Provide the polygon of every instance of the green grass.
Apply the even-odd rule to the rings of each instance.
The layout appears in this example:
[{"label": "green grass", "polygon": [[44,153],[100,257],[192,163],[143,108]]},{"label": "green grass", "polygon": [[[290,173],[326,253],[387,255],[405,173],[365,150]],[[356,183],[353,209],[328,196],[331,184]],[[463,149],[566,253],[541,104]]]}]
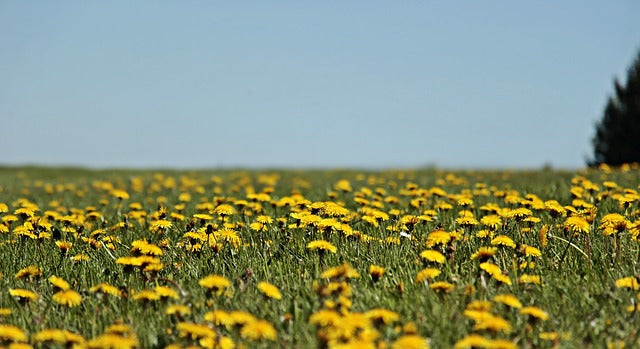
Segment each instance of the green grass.
[{"label": "green grass", "polygon": [[[244,310],[271,323],[277,332],[277,340],[251,340],[240,335],[240,329],[210,326],[239,345],[251,347],[319,347],[322,343],[308,317],[325,306],[314,286],[328,283],[319,275],[328,268],[348,263],[362,275],[351,282],[351,313],[384,307],[401,315],[395,324],[377,327],[377,341],[391,343],[402,336],[399,326],[414,321],[418,335],[427,338],[433,348],[447,348],[471,333],[508,340],[520,347],[600,347],[619,342],[631,347],[640,345],[640,314],[626,312],[626,307],[639,302],[638,291],[615,287],[617,278],[639,275],[640,244],[634,238],[632,225],[640,220],[638,197],[625,209],[615,199],[616,195],[638,190],[640,174],[636,168],[629,171],[456,171],[426,170],[369,172],[344,170],[326,171],[155,171],[60,169],[34,168],[0,168],[0,203],[6,203],[9,212],[0,213],[0,219],[11,214],[27,200],[39,207],[33,222],[56,210],[63,216],[75,211],[85,218],[84,223],[50,219],[52,236],[38,239],[15,235],[14,230],[25,221],[21,218],[8,225],[8,233],[0,233],[0,308],[11,308],[12,314],[0,317],[0,322],[17,326],[29,335],[29,344],[48,348],[51,344],[36,343],[33,335],[46,328],[68,329],[89,340],[100,335],[114,322],[128,324],[138,339],[140,347],[164,347],[170,343],[198,344],[178,335],[177,324],[182,321],[205,323],[204,314],[214,309]],[[480,262],[469,257],[482,246],[490,246],[491,239],[478,238],[475,234],[484,227],[459,227],[455,221],[461,208],[456,205],[456,195],[469,193],[475,203],[470,210],[478,220],[488,213],[479,208],[489,203],[512,209],[526,206],[525,195],[534,194],[542,200],[556,200],[565,207],[574,204],[570,190],[578,176],[598,185],[600,189],[582,198],[597,210],[589,235],[580,234],[574,238],[562,227],[566,217],[554,217],[546,210],[531,210],[542,221],[529,225],[514,218],[503,218],[504,224],[494,233],[512,237],[518,248],[500,247],[493,260],[510,279],[513,285],[501,284],[479,269]],[[189,252],[182,244],[190,227],[203,228],[201,222],[191,218],[200,203],[235,205],[251,191],[268,191],[273,202],[298,192],[310,202],[339,201],[352,213],[344,222],[354,230],[371,237],[369,241],[331,229],[323,231],[314,226],[295,227],[291,206],[277,207],[270,202],[262,202],[262,211],[252,210],[226,218],[243,242],[237,247],[225,242],[219,252],[206,245],[198,252]],[[500,293],[512,293],[526,306],[537,306],[549,314],[548,321],[533,320],[501,304],[493,304],[492,313],[505,318],[511,326],[511,332],[475,331],[473,321],[462,314],[472,300],[489,300]],[[453,204],[452,210],[438,212],[433,221],[416,224],[411,240],[401,236],[402,229],[394,215],[376,227],[362,219],[364,208],[353,200],[358,195],[371,202],[381,201],[380,211],[399,210],[402,215],[420,215],[442,201]],[[143,239],[156,244],[166,243],[161,260],[164,266],[160,272],[126,271],[115,259],[131,255],[131,242]],[[429,264],[420,258],[428,234],[439,228],[449,232],[458,230],[460,239],[439,250],[448,257],[444,265]],[[150,222],[160,207],[166,208],[166,214],[175,213],[181,192],[192,196],[180,212],[187,218],[161,233],[150,231]],[[68,281],[83,298],[79,306],[67,307],[51,301],[55,290],[47,279],[54,274]],[[443,271],[435,280],[455,284],[453,292],[441,294],[414,280],[417,273],[429,265]],[[131,293],[160,285],[168,286],[180,292],[179,300],[133,301]],[[231,290],[222,296],[208,295],[197,281],[210,274],[221,274],[232,282]],[[629,225],[617,238],[602,235],[600,221],[608,213],[622,213]],[[105,247],[95,248],[81,240],[100,227],[118,239],[111,250]],[[120,288],[127,297],[100,297],[88,290],[102,281]],[[287,220],[285,224],[271,223],[263,233],[249,228],[259,214]],[[29,289],[39,294],[39,300],[22,304],[8,294],[9,289]],[[255,286],[265,280],[279,287],[282,300],[266,299]],[[325,239],[337,247],[337,253],[320,253],[306,249],[308,241]],[[164,314],[169,304],[186,304],[193,312],[182,319]],[[15,279],[16,272],[32,264],[42,269],[42,277]],[[416,193],[425,200],[419,208],[411,205],[412,196],[404,190],[409,182],[425,191]],[[542,256],[525,258],[517,252],[523,243],[540,249]],[[130,193],[130,198],[121,201],[111,195],[104,182]],[[542,285],[522,284],[517,279],[523,273],[541,276]],[[386,267],[386,273],[375,283],[368,273],[370,264]],[[138,220],[129,216],[131,203],[140,203],[145,217]],[[352,192],[334,191],[334,184],[343,178],[351,182]],[[565,337],[556,342],[539,338],[538,333],[556,331]],[[73,242],[73,247],[64,255],[56,245],[56,239]],[[506,202],[502,193],[510,190],[521,198],[513,203]],[[549,227],[548,245],[541,245],[540,228]],[[87,219],[88,206],[93,206],[103,219]],[[436,186],[448,193],[442,198],[427,193]],[[89,256],[89,262],[73,262],[71,257],[83,253]],[[524,271],[517,266],[530,259],[536,266]],[[279,178],[271,187],[264,174],[277,174]],[[608,191],[603,181],[614,181],[619,187]],[[214,214],[208,223],[222,225],[220,217]],[[389,195],[397,197],[398,203],[384,202]],[[486,186],[486,193],[478,191],[478,182]],[[388,237],[399,238],[393,243],[384,242]],[[127,227],[114,228],[126,219]],[[66,226],[78,233],[64,232]],[[142,189],[133,185],[139,179]]]}]

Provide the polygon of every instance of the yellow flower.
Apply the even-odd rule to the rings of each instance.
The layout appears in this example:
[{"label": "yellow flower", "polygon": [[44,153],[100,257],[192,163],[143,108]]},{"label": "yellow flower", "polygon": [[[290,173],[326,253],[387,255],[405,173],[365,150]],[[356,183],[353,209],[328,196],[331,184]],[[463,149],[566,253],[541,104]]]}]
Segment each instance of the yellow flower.
[{"label": "yellow flower", "polygon": [[482,217],[480,221],[482,225],[492,230],[496,230],[502,226],[502,219],[497,215],[488,215],[483,217]]},{"label": "yellow flower", "polygon": [[234,322],[229,312],[222,310],[217,309],[206,313],[204,316],[204,320],[212,323],[218,326],[224,326],[228,328],[233,326]]},{"label": "yellow flower", "polygon": [[213,212],[221,216],[227,216],[232,215],[236,213],[236,211],[231,205],[225,204],[221,204],[214,209]]},{"label": "yellow flower", "polygon": [[392,343],[391,348],[394,349],[430,349],[429,344],[426,339],[420,336],[414,335],[405,335],[402,336]]},{"label": "yellow flower", "polygon": [[344,278],[347,279],[352,279],[359,278],[360,274],[347,263],[336,267],[330,268],[326,270],[321,274],[321,278],[336,279]]},{"label": "yellow flower", "polygon": [[277,334],[275,329],[272,324],[266,321],[262,320],[258,320],[247,323],[243,326],[240,333],[241,337],[251,340],[258,340],[263,339],[272,340],[276,340]]},{"label": "yellow flower", "polygon": [[420,253],[420,257],[427,260],[427,261],[436,263],[441,264],[445,264],[446,260],[445,256],[441,253],[435,250],[425,250]]},{"label": "yellow flower", "polygon": [[445,231],[443,230],[435,230],[428,235],[426,242],[426,247],[428,248],[432,248],[432,247],[440,244],[443,245],[447,245],[451,240],[451,235]]},{"label": "yellow flower", "polygon": [[186,316],[191,314],[191,310],[188,306],[184,305],[179,305],[175,304],[167,307],[165,314],[170,315]]},{"label": "yellow flower", "polygon": [[353,190],[349,181],[345,179],[343,179],[334,184],[334,188],[335,190],[345,192],[350,192]]},{"label": "yellow flower", "polygon": [[570,216],[564,221],[563,225],[566,230],[575,233],[583,233],[587,234],[590,230],[590,225],[584,218],[577,216]]},{"label": "yellow flower", "polygon": [[471,259],[473,260],[478,259],[482,261],[482,260],[486,260],[494,256],[497,251],[497,247],[480,247],[476,252],[471,255]]},{"label": "yellow flower", "polygon": [[70,284],[66,281],[65,280],[54,275],[53,275],[48,279],[51,284],[58,289],[61,290],[65,291],[70,289]]},{"label": "yellow flower", "polygon": [[218,275],[210,275],[200,280],[199,281],[199,285],[214,292],[218,295],[220,295],[227,289],[231,286],[231,282],[226,278],[222,276]]},{"label": "yellow flower", "polygon": [[475,330],[487,330],[497,332],[502,332],[507,333],[511,332],[512,327],[508,321],[501,317],[490,313],[485,313],[484,316],[474,319],[476,323],[473,328]]},{"label": "yellow flower", "polygon": [[31,265],[18,271],[15,275],[15,279],[20,279],[24,277],[30,277],[30,278],[34,277],[38,277],[42,275],[42,271],[39,267],[35,265]]},{"label": "yellow flower", "polygon": [[306,247],[307,249],[311,250],[315,250],[317,249],[323,251],[328,251],[332,253],[336,253],[337,249],[334,245],[327,241],[323,240],[315,240],[310,242],[309,242]]},{"label": "yellow flower", "polygon": [[522,244],[520,249],[520,253],[521,253],[528,257],[530,256],[535,257],[539,257],[542,255],[540,250],[538,248],[524,244]]},{"label": "yellow flower", "polygon": [[98,293],[109,294],[116,297],[120,297],[121,293],[119,289],[114,286],[111,285],[106,283],[101,283],[99,284],[94,286],[89,289],[90,292],[94,293]]},{"label": "yellow flower", "polygon": [[456,286],[452,284],[447,282],[435,282],[431,284],[430,283],[429,287],[436,292],[440,293],[441,292],[448,293],[454,290]]},{"label": "yellow flower", "polygon": [[280,292],[276,286],[268,282],[263,282],[258,283],[258,288],[266,297],[275,299],[279,300],[283,297],[282,296]]},{"label": "yellow flower", "polygon": [[386,270],[382,267],[377,265],[370,265],[369,272],[369,273],[372,278],[374,282],[377,282],[384,274]]},{"label": "yellow flower", "polygon": [[638,290],[640,288],[637,277],[631,276],[630,277],[626,277],[618,279],[615,282],[616,287],[619,288],[629,288],[634,290]]},{"label": "yellow flower", "polygon": [[490,348],[491,346],[492,340],[488,338],[483,337],[477,334],[471,334],[457,341],[454,346],[455,349],[479,348]]},{"label": "yellow flower", "polygon": [[540,276],[536,275],[533,275],[523,274],[519,277],[518,281],[521,283],[528,284],[528,283],[535,284],[539,285],[541,283],[541,279]]},{"label": "yellow flower", "polygon": [[72,242],[64,241],[56,241],[55,243],[56,245],[60,250],[63,254],[67,252],[73,245],[73,243]]},{"label": "yellow flower", "polygon": [[512,285],[512,283],[510,279],[507,275],[501,274],[496,274],[491,276],[498,281],[508,285]]},{"label": "yellow flower", "polygon": [[324,327],[329,326],[334,326],[340,321],[341,315],[334,310],[323,309],[316,312],[310,316],[309,321],[310,324],[316,325]]},{"label": "yellow flower", "polygon": [[35,342],[51,342],[61,344],[68,344],[69,347],[73,347],[73,343],[81,347],[82,347],[85,341],[85,340],[81,335],[71,332],[67,330],[55,329],[44,329],[35,334],[34,339]]},{"label": "yellow flower", "polygon": [[178,299],[179,297],[178,293],[173,289],[169,287],[165,286],[156,286],[154,290],[162,300],[162,298],[167,298]]},{"label": "yellow flower", "polygon": [[188,337],[192,339],[209,338],[216,338],[217,336],[215,331],[207,325],[190,322],[181,322],[176,325],[180,337]]},{"label": "yellow flower", "polygon": [[435,279],[437,276],[441,274],[441,271],[437,269],[433,268],[425,268],[418,272],[416,276],[416,282],[421,283],[426,282],[426,281]]},{"label": "yellow flower", "polygon": [[496,302],[502,303],[509,306],[510,307],[519,309],[523,307],[521,303],[515,295],[511,294],[499,294],[492,299]]},{"label": "yellow flower", "polygon": [[17,298],[21,301],[33,301],[37,299],[38,295],[35,293],[31,291],[23,289],[10,289],[9,292],[10,295]]},{"label": "yellow flower", "polygon": [[609,235],[621,232],[626,229],[628,225],[632,224],[628,221],[627,221],[625,217],[619,214],[615,213],[611,213],[604,216],[601,220],[601,224],[599,228],[603,230],[603,235]]},{"label": "yellow flower", "polygon": [[511,248],[515,248],[516,246],[512,239],[504,235],[499,235],[492,239],[491,244],[493,245],[497,245],[506,246]]},{"label": "yellow flower", "polygon": [[8,341],[13,342],[27,341],[28,338],[25,332],[19,328],[13,325],[5,324],[0,324],[0,342]]},{"label": "yellow flower", "polygon": [[229,316],[231,325],[242,325],[247,324],[253,322],[257,320],[255,316],[248,312],[239,310],[229,312]]},{"label": "yellow flower", "polygon": [[480,264],[480,268],[492,276],[502,274],[502,273],[500,269],[497,265],[489,262],[485,262]]},{"label": "yellow flower", "polygon": [[115,189],[111,191],[111,194],[112,196],[121,200],[125,200],[130,198],[129,194],[125,191],[123,190],[119,190]]},{"label": "yellow flower", "polygon": [[365,311],[365,316],[369,319],[374,323],[378,322],[387,325],[400,320],[400,315],[397,313],[386,309],[380,308],[375,308],[377,309],[372,309],[366,312]]},{"label": "yellow flower", "polygon": [[529,306],[521,309],[520,312],[521,314],[528,315],[534,318],[540,319],[540,320],[544,321],[548,320],[549,316],[548,313],[541,309],[537,307],[533,306]]},{"label": "yellow flower", "polygon": [[53,294],[52,299],[54,302],[67,306],[72,307],[78,306],[81,302],[82,298],[79,293],[73,290],[64,290],[66,291],[61,291]]},{"label": "yellow flower", "polygon": [[145,240],[136,240],[132,242],[132,246],[131,253],[138,253],[144,255],[162,256],[163,252],[161,248],[153,244],[149,243]]}]

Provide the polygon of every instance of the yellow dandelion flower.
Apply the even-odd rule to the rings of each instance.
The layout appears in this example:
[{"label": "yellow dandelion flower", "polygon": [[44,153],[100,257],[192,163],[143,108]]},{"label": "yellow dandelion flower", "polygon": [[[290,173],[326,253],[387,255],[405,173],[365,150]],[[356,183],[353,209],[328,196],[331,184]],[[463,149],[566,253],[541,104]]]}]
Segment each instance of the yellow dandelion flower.
[{"label": "yellow dandelion flower", "polygon": [[504,235],[498,235],[491,240],[491,244],[494,245],[504,246],[512,248],[516,248],[516,246],[512,239]]},{"label": "yellow dandelion flower", "polygon": [[247,324],[253,322],[257,320],[255,316],[250,313],[246,311],[237,310],[229,313],[229,316],[231,325],[242,325]]},{"label": "yellow dandelion flower", "polygon": [[222,310],[217,309],[206,313],[204,316],[204,320],[212,323],[218,326],[224,326],[229,328],[235,323],[229,312]]},{"label": "yellow dandelion flower", "polygon": [[120,297],[121,296],[121,292],[118,288],[107,283],[101,283],[99,284],[94,286],[89,289],[89,291],[93,293],[97,293],[108,294],[116,297]]},{"label": "yellow dandelion flower", "polygon": [[638,290],[640,287],[638,282],[638,278],[633,276],[629,276],[631,277],[626,277],[618,279],[615,282],[616,287],[619,288],[629,288],[633,290]]},{"label": "yellow dandelion flower", "polygon": [[502,274],[501,270],[500,269],[497,265],[490,262],[485,262],[480,264],[480,269],[484,270],[486,272],[491,276],[496,275]]},{"label": "yellow dandelion flower", "polygon": [[207,325],[190,322],[179,322],[176,326],[180,337],[188,337],[192,339],[211,338],[216,338],[217,336],[216,332],[211,328]]},{"label": "yellow dandelion flower", "polygon": [[490,301],[478,300],[474,300],[469,303],[465,308],[465,310],[472,310],[486,312],[490,311],[492,307],[492,303]]},{"label": "yellow dandelion flower", "polygon": [[482,260],[486,260],[494,256],[497,251],[497,247],[480,247],[476,252],[471,255],[471,259],[473,260],[478,259],[482,261]]},{"label": "yellow dandelion flower", "polygon": [[533,275],[523,274],[519,277],[518,282],[525,284],[535,284],[540,285],[541,283],[541,277],[537,275]]},{"label": "yellow dandelion flower", "polygon": [[241,337],[251,340],[259,340],[263,339],[272,340],[276,340],[277,336],[277,332],[271,323],[263,320],[255,320],[257,321],[250,322],[243,326],[240,332]]},{"label": "yellow dandelion flower", "polygon": [[416,335],[404,335],[399,338],[392,343],[391,346],[392,349],[429,349],[430,347],[428,341],[424,338],[420,336]]},{"label": "yellow dandelion flower", "polygon": [[502,303],[512,308],[516,308],[518,309],[522,308],[522,304],[516,296],[512,294],[499,294],[492,299],[496,302]]},{"label": "yellow dandelion flower", "polygon": [[476,323],[473,328],[473,330],[487,330],[495,332],[502,332],[507,333],[511,332],[512,328],[509,322],[505,319],[499,316],[487,313],[483,316],[475,319]]},{"label": "yellow dandelion flower", "polygon": [[459,340],[454,344],[454,349],[480,348],[491,348],[492,340],[477,334],[471,334]]},{"label": "yellow dandelion flower", "polygon": [[508,285],[512,285],[512,281],[511,280],[507,275],[501,274],[496,274],[491,276],[496,280],[500,282]]},{"label": "yellow dandelion flower", "polygon": [[583,233],[588,234],[590,230],[590,225],[584,218],[577,216],[570,216],[564,221],[563,225],[566,230],[575,233]]},{"label": "yellow dandelion flower", "polygon": [[433,290],[438,293],[448,293],[454,290],[456,286],[450,283],[441,281],[442,282],[435,282],[429,285],[429,287]]},{"label": "yellow dandelion flower", "polygon": [[130,198],[129,194],[126,191],[122,190],[121,190],[113,189],[110,194],[114,197],[121,200],[126,200]]},{"label": "yellow dandelion flower", "polygon": [[45,329],[36,333],[34,337],[34,342],[51,342],[61,344],[66,344],[70,347],[73,347],[75,343],[75,345],[82,347],[86,340],[79,334],[74,333],[67,330],[55,329]]},{"label": "yellow dandelion flower", "polygon": [[236,212],[235,208],[233,206],[226,204],[221,204],[214,209],[213,212],[221,216],[229,216],[235,214]]},{"label": "yellow dandelion flower", "polygon": [[56,245],[60,250],[63,254],[67,253],[69,249],[73,246],[73,244],[72,242],[64,241],[56,241],[55,243]]},{"label": "yellow dandelion flower", "polygon": [[400,315],[397,313],[386,309],[380,308],[375,308],[377,309],[372,309],[366,312],[365,311],[365,315],[371,322],[376,323],[381,323],[387,325],[400,320]]},{"label": "yellow dandelion flower", "polygon": [[447,245],[451,240],[451,235],[447,232],[443,230],[436,230],[429,233],[429,234],[426,241],[426,247],[428,248],[432,248],[433,246],[440,245]]},{"label": "yellow dandelion flower", "polygon": [[226,278],[222,276],[218,275],[210,275],[200,280],[199,281],[199,285],[205,288],[210,290],[218,295],[220,295],[227,289],[231,286],[231,282]]},{"label": "yellow dandelion flower", "polygon": [[352,191],[352,187],[349,181],[345,179],[343,179],[334,184],[334,188],[335,190],[345,192],[350,192]]},{"label": "yellow dandelion flower", "polygon": [[27,335],[23,330],[16,326],[7,324],[0,324],[0,342],[8,341],[12,342],[16,342],[27,341],[28,339]]},{"label": "yellow dandelion flower", "polygon": [[67,290],[61,291],[53,294],[52,299],[56,303],[70,307],[74,307],[80,305],[82,298],[79,293],[73,290]]},{"label": "yellow dandelion flower", "polygon": [[502,226],[502,220],[500,216],[496,215],[487,215],[483,217],[482,217],[480,221],[481,224],[488,228],[492,230],[496,230]]},{"label": "yellow dandelion flower", "polygon": [[32,278],[34,277],[38,277],[42,276],[42,271],[39,267],[35,265],[31,265],[18,271],[15,275],[15,279],[20,279],[26,277]]},{"label": "yellow dandelion flower", "polygon": [[70,285],[68,282],[61,278],[54,275],[53,275],[47,280],[56,288],[65,291],[70,289]]},{"label": "yellow dandelion flower", "polygon": [[522,244],[520,248],[520,253],[526,256],[527,257],[531,256],[532,257],[540,257],[542,254],[540,250],[538,248],[524,244]]},{"label": "yellow dandelion flower", "polygon": [[425,268],[418,272],[416,276],[416,282],[421,283],[434,279],[441,274],[441,271],[437,269],[433,268]]},{"label": "yellow dandelion flower", "polygon": [[420,257],[430,262],[432,262],[440,264],[445,264],[446,260],[445,256],[441,253],[435,250],[425,250],[420,253]]},{"label": "yellow dandelion flower", "polygon": [[521,308],[520,313],[524,315],[528,315],[534,318],[544,321],[548,320],[549,316],[547,312],[543,310],[538,307],[532,306]]},{"label": "yellow dandelion flower", "polygon": [[158,295],[161,299],[170,298],[174,299],[178,299],[179,297],[178,293],[173,289],[169,287],[165,286],[156,286],[154,290]]},{"label": "yellow dandelion flower", "polygon": [[279,300],[283,297],[282,296],[278,288],[274,285],[268,282],[262,282],[258,283],[258,288],[266,297],[271,298],[278,300]]},{"label": "yellow dandelion flower", "polygon": [[191,310],[188,306],[184,305],[175,304],[167,307],[165,311],[165,314],[170,315],[186,316],[191,314]]},{"label": "yellow dandelion flower", "polygon": [[337,311],[333,310],[322,309],[312,314],[309,319],[309,323],[315,325],[322,326],[320,327],[335,326],[340,320],[341,316]]},{"label": "yellow dandelion flower", "polygon": [[350,264],[346,263],[345,264],[335,267],[330,268],[326,270],[321,274],[321,278],[335,279],[339,279],[343,278],[348,279],[352,279],[359,278],[360,274],[353,268],[352,268]]},{"label": "yellow dandelion flower", "polygon": [[34,301],[38,298],[37,294],[31,291],[23,289],[10,289],[9,292],[10,295],[17,298],[21,301]]},{"label": "yellow dandelion flower", "polygon": [[163,252],[161,248],[153,244],[149,243],[145,240],[136,240],[132,242],[132,247],[130,251],[132,253],[138,253],[144,255],[162,256]]},{"label": "yellow dandelion flower", "polygon": [[369,272],[369,273],[372,278],[374,282],[376,282],[384,275],[386,271],[383,267],[376,265],[370,265]]},{"label": "yellow dandelion flower", "polygon": [[314,251],[312,250],[328,251],[332,253],[336,253],[337,249],[334,245],[327,241],[323,240],[315,240],[310,242],[309,242],[306,247],[308,249]]}]

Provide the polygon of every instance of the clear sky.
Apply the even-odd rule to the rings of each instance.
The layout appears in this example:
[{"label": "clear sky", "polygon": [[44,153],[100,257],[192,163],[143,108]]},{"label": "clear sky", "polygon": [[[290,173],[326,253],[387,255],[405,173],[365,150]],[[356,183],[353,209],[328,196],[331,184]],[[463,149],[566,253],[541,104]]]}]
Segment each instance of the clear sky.
[{"label": "clear sky", "polygon": [[215,167],[219,166],[280,167],[413,167],[431,164],[443,167],[538,167],[544,164],[565,168],[581,167],[591,152],[591,137],[616,77],[623,79],[640,46],[640,2],[636,0],[604,1],[205,1],[82,1],[0,1],[0,164],[81,165],[95,167]]}]

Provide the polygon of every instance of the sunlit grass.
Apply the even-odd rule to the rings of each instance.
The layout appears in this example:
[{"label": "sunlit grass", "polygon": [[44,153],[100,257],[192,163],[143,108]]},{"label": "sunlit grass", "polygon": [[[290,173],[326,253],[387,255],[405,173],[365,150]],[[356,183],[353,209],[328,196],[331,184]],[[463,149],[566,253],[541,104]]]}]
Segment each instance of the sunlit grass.
[{"label": "sunlit grass", "polygon": [[26,168],[0,169],[0,344],[40,347],[226,347],[485,347],[489,348],[640,346],[639,285],[640,173],[635,165],[618,169],[602,168],[574,173],[549,171],[395,171],[373,172],[341,171],[163,171],[96,171]]}]

